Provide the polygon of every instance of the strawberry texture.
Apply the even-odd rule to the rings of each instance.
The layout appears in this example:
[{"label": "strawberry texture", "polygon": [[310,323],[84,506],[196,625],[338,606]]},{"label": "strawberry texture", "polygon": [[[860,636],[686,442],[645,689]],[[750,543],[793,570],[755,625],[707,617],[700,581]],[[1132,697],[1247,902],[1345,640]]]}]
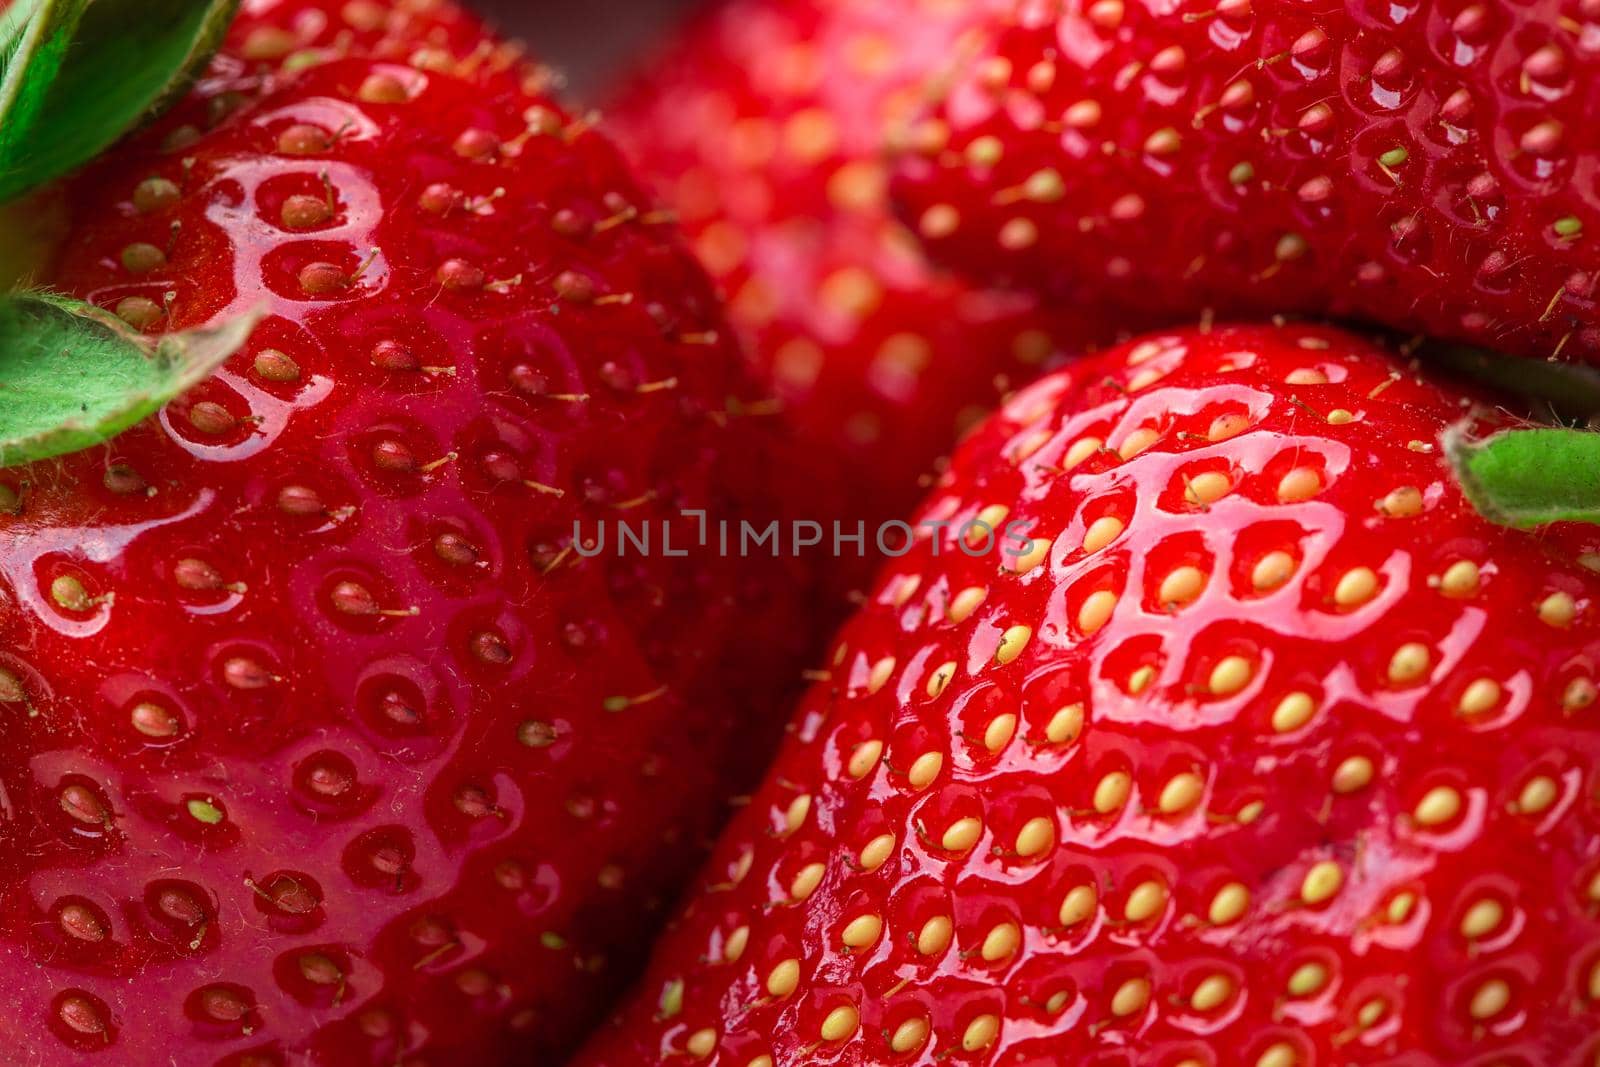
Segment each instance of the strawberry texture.
[{"label": "strawberry texture", "polygon": [[154,334],[260,310],[267,316],[221,373],[133,431],[83,453],[0,472],[0,1044],[8,1065],[437,1066],[548,1063],[581,1035],[641,956],[659,909],[697,865],[732,792],[777,724],[773,679],[794,678],[803,630],[788,561],[573,550],[573,522],[656,524],[687,507],[752,518],[766,513],[779,446],[703,274],[605,139],[546,97],[547,75],[450,4],[431,0],[251,0],[209,73],[176,111],[67,186],[74,224],[46,280]]},{"label": "strawberry texture", "polygon": [[[1583,525],[1520,533],[1481,520],[1457,490],[1434,443],[1473,403],[1361,338],[1326,327],[1241,326],[1155,335],[1073,364],[1020,392],[963,444],[917,516],[921,540],[885,567],[867,605],[843,629],[767,780],[726,833],[633,1000],[576,1063],[584,1067],[700,1062],[718,1067],[939,1063],[1116,1067],[1290,1067],[1592,1064],[1600,1044],[1600,879],[1596,657],[1600,650],[1600,534]],[[988,552],[978,518],[997,529],[1023,522],[1029,538]]]},{"label": "strawberry texture", "polygon": [[[1060,360],[1118,336],[1112,320],[1081,309],[1049,309],[1025,295],[970,288],[931,266],[888,207],[885,138],[923,105],[928,84],[960,55],[991,4],[920,0],[865,2],[737,0],[717,5],[693,21],[615,92],[606,122],[676,213],[716,283],[728,297],[728,315],[758,375],[767,382],[809,454],[819,485],[840,488],[839,497],[807,507],[870,523],[903,515],[921,495],[938,458],[1006,393]],[[872,572],[859,565],[847,573],[863,584]]]},{"label": "strawberry texture", "polygon": [[989,39],[936,109],[906,132],[898,195],[934,255],[986,279],[1075,299],[1172,316],[1306,313],[1349,317],[1522,356],[1600,363],[1600,333],[1594,326],[1600,267],[1594,239],[1600,223],[1590,119],[1600,100],[1600,5],[1590,0],[1419,0],[1308,4],[1269,0],[1030,0],[989,23]]}]

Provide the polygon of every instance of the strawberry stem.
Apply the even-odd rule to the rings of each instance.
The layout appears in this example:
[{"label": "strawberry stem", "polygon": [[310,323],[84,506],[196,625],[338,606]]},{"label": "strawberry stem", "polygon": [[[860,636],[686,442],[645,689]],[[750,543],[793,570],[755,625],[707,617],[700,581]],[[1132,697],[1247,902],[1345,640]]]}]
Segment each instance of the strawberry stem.
[{"label": "strawberry stem", "polygon": [[1500,525],[1524,529],[1564,521],[1600,523],[1600,433],[1579,429],[1548,427],[1507,430],[1482,439],[1473,439],[1466,424],[1458,424],[1443,434],[1443,450],[1465,495],[1482,516]]}]

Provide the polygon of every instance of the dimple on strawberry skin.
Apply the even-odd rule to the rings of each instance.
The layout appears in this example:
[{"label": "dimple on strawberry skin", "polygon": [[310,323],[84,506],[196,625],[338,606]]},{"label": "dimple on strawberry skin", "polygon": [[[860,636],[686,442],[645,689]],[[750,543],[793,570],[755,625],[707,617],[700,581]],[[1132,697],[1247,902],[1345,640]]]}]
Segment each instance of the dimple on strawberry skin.
[{"label": "dimple on strawberry skin", "polygon": [[1294,312],[1347,316],[1522,356],[1590,363],[1600,361],[1595,319],[1597,202],[1588,129],[1600,87],[1600,8],[1587,0],[1301,4],[1271,0],[1190,0],[1172,5],[1133,0],[1048,0],[1021,4],[988,20],[989,39],[928,115],[901,137],[900,195],[907,218],[937,257],[977,276],[1093,303],[1108,302],[1146,313],[1262,316]]},{"label": "dimple on strawberry skin", "polygon": [[889,1063],[1080,1064],[1096,1067],[1587,1064],[1600,1052],[1600,859],[1597,855],[1597,533],[1572,523],[1524,533],[1484,521],[1464,497],[1438,443],[1449,430],[1493,431],[1497,412],[1363,339],[1321,326],[1237,326],[1154,335],[1065,368],[1015,396],[961,447],[916,517],[955,523],[976,516],[1031,521],[1034,546],[1006,567],[953,550],[890,562],[858,616],[841,631],[768,779],[724,836],[633,999],[577,1062],[584,1067],[689,1062],[744,1066]]},{"label": "dimple on strawberry skin", "polygon": [[[448,2],[261,0],[249,4],[197,87],[170,114],[61,187],[71,223],[41,281],[84,302],[82,338],[135,352],[214,321],[260,321],[218,373],[119,437],[17,466],[42,439],[12,436],[0,483],[0,1060],[31,1065],[490,1065],[549,1061],[571,1046],[619,988],[779,717],[774,701],[806,639],[796,576],[770,560],[579,558],[569,544],[575,518],[665,518],[686,507],[759,516],[778,477],[776,432],[741,369],[707,281],[604,138],[547,96],[548,75]],[[69,384],[85,363],[59,364]]]}]

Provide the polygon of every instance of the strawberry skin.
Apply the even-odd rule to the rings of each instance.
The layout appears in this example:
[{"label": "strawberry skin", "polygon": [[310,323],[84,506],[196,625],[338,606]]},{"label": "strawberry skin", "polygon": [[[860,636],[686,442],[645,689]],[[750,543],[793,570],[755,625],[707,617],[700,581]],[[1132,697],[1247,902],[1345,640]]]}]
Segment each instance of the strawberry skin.
[{"label": "strawberry skin", "polygon": [[798,607],[775,560],[574,552],[573,521],[654,523],[687,507],[756,518],[775,471],[758,407],[702,272],[653,211],[610,144],[541,95],[545,77],[448,3],[252,2],[208,76],[180,109],[69,186],[75,224],[49,281],[156,333],[261,308],[268,316],[222,373],[131,433],[68,459],[0,472],[0,788],[0,1039],[7,1064],[365,1065],[546,1063],[577,1039],[628,975],[663,903],[692,870],[755,746],[772,678],[793,677]]},{"label": "strawberry skin", "polygon": [[939,110],[911,133],[901,188],[911,218],[936,255],[973,273],[1064,296],[1170,315],[1305,312],[1346,316],[1531,357],[1600,362],[1600,331],[1595,328],[1600,208],[1591,174],[1597,160],[1586,131],[1600,95],[1600,6],[1586,0],[1301,4],[1272,0],[1145,2],[1138,0],[1029,0],[1011,18],[990,20],[991,43],[952,88]]},{"label": "strawberry skin", "polygon": [[810,453],[818,480],[843,484],[843,500],[830,504],[849,519],[876,520],[904,515],[927,487],[917,481],[1007,390],[1030,380],[1064,356],[1117,336],[1109,321],[1078,311],[1048,312],[1027,296],[968,288],[930,266],[888,208],[884,138],[920,107],[926,83],[950,64],[989,5],[902,0],[843,4],[810,0],[733,0],[699,18],[619,91],[606,117],[647,178],[654,179],[729,301],[728,315],[757,371],[769,384]]},{"label": "strawberry skin", "polygon": [[[730,826],[635,1000],[578,1062],[584,1067],[693,1062],[732,1067],[888,1063],[1074,1064],[1089,1067],[1590,1064],[1600,1029],[1600,880],[1597,703],[1596,534],[1587,526],[1524,534],[1486,523],[1462,500],[1433,443],[1469,403],[1356,337],[1323,327],[1233,327],[1154,336],[1074,364],[1020,393],[961,447],[916,522],[949,524],[886,566],[868,604],[840,633],[826,674],[800,706],[788,744],[748,809]],[[960,528],[978,516],[990,524],[1029,523],[1034,552],[982,555],[982,533]]]}]

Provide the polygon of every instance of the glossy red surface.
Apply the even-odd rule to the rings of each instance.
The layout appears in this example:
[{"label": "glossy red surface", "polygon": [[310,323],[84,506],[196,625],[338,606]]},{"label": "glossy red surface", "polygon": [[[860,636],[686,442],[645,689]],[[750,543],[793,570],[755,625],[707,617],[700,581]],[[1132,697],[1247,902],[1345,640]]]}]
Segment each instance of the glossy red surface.
[{"label": "glossy red surface", "polygon": [[179,110],[70,186],[75,226],[50,280],[157,332],[263,307],[269,316],[221,373],[151,421],[102,448],[0,475],[0,1059],[14,1064],[482,1066],[545,1061],[580,1036],[642,952],[660,906],[697,862],[729,791],[752,771],[805,629],[786,569],[757,560],[576,555],[573,521],[655,520],[688,506],[755,518],[777,474],[767,419],[742,416],[762,399],[741,373],[706,280],[605,140],[543,96],[544,75],[443,2],[254,1],[207,79]]},{"label": "glossy red surface", "polygon": [[1593,143],[1586,133],[1600,93],[1600,5],[1590,0],[1366,0],[1313,4],[1266,0],[1030,0],[990,23],[991,43],[965,68],[934,117],[910,136],[901,187],[910,217],[937,256],[978,276],[1155,314],[1334,314],[1534,357],[1600,362],[1595,297],[1600,268],[1593,237],[1600,220]]},{"label": "glossy red surface", "polygon": [[[1095,1067],[1329,1067],[1352,1064],[1545,1067],[1593,1063],[1600,1015],[1600,874],[1596,658],[1600,651],[1600,538],[1590,526],[1517,533],[1480,520],[1456,490],[1433,443],[1465,411],[1465,396],[1423,380],[1363,340],[1325,328],[1232,327],[1154,336],[1078,363],[1021,392],[964,444],[917,519],[952,524],[887,565],[868,604],[842,632],[767,781],[726,834],[632,1003],[578,1063],[584,1067],[693,1062],[725,1067],[953,1063]],[[995,524],[1031,521],[1036,553],[970,554],[960,528],[978,515]]]},{"label": "glossy red surface", "polygon": [[[962,53],[988,5],[921,0],[823,2],[776,0],[737,0],[715,6],[674,39],[621,90],[606,116],[640,167],[678,214],[714,279],[729,298],[729,315],[757,372],[768,382],[809,453],[818,481],[843,488],[842,499],[808,504],[808,509],[874,522],[907,514],[953,443],[1007,393],[1052,366],[1137,324],[1132,315],[1115,324],[1090,309],[1047,309],[1024,295],[969,288],[931,267],[889,209],[884,143],[923,103],[925,88]],[[870,581],[870,566],[840,573],[857,582]]]}]

